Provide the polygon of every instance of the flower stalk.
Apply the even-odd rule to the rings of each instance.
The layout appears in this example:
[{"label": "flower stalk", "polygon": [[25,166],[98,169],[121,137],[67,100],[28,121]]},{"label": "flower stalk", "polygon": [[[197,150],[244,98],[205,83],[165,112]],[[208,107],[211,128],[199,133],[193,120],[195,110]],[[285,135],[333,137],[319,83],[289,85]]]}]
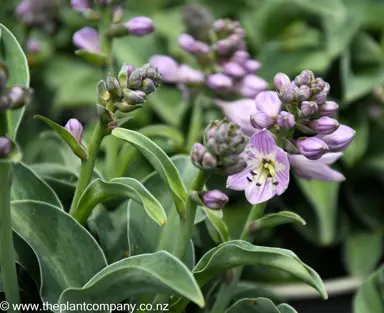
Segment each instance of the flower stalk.
[{"label": "flower stalk", "polygon": [[[20,303],[19,289],[17,275],[12,231],[11,224],[10,191],[11,193],[10,168],[10,163],[6,162],[0,162],[0,216],[1,214],[0,223],[0,262],[4,288],[5,298],[10,305],[9,313],[19,313],[19,310],[14,310],[12,306]],[[6,112],[0,112],[0,136],[5,136],[8,132]]]}]

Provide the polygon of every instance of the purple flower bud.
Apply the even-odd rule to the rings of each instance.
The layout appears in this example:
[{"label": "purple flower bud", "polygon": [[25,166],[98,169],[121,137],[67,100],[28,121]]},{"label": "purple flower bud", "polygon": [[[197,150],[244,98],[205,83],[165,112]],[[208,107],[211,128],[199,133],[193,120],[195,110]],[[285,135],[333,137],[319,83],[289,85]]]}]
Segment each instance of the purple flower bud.
[{"label": "purple flower bud", "polygon": [[15,109],[21,108],[27,104],[31,95],[31,90],[23,86],[13,86],[7,90],[7,94],[5,94],[9,97],[10,101],[10,108]]},{"label": "purple flower bud", "polygon": [[209,46],[205,43],[200,41],[196,41],[195,44],[193,51],[194,49],[194,54],[197,55],[202,55],[207,54],[211,51],[210,50]]},{"label": "purple flower bud", "polygon": [[86,50],[92,52],[99,52],[100,50],[99,33],[94,29],[90,27],[83,27],[83,28],[77,31],[73,36],[73,42],[74,44],[77,48]]},{"label": "purple flower bud", "polygon": [[41,46],[40,41],[35,39],[30,39],[27,41],[26,48],[28,53],[35,54],[40,52]]},{"label": "purple flower bud", "polygon": [[106,83],[107,89],[109,93],[115,96],[120,97],[121,95],[120,85],[116,78],[112,77],[109,73],[107,79]]},{"label": "purple flower bud", "polygon": [[260,111],[250,116],[250,121],[252,126],[257,129],[261,129],[268,128],[276,124],[276,120],[265,112]]},{"label": "purple flower bud", "polygon": [[158,70],[161,74],[164,82],[174,83],[177,82],[179,74],[179,66],[176,61],[172,58],[168,56],[162,55],[154,55],[149,61],[150,64],[154,67],[158,69]]},{"label": "purple flower bud", "polygon": [[289,78],[286,74],[282,73],[279,73],[275,75],[274,80],[274,86],[277,92],[281,93],[282,92],[284,87],[288,85],[291,82]]},{"label": "purple flower bud", "polygon": [[320,90],[323,90],[325,88],[326,82],[321,78],[316,78],[316,84],[319,89],[320,87]]},{"label": "purple flower bud", "polygon": [[299,87],[305,85],[309,85],[315,78],[315,76],[313,72],[309,70],[303,70],[295,79],[295,84]]},{"label": "purple flower bud", "polygon": [[74,138],[80,143],[81,143],[83,136],[83,127],[80,122],[76,119],[72,118],[67,123],[64,128],[71,133]]},{"label": "purple flower bud", "polygon": [[337,112],[339,107],[337,103],[333,101],[327,101],[322,105],[320,106],[319,111],[320,115],[325,116],[330,116],[336,113]]},{"label": "purple flower bud", "polygon": [[226,92],[230,91],[233,86],[232,80],[227,76],[224,74],[220,73],[216,73],[216,74],[209,75],[207,79],[207,83],[209,87],[213,92],[220,93]]},{"label": "purple flower bud", "polygon": [[181,48],[186,51],[192,53],[194,52],[194,48],[196,44],[196,41],[191,35],[187,34],[181,34],[178,39],[178,42]]},{"label": "purple flower bud", "polygon": [[11,142],[8,138],[4,137],[0,137],[0,158],[6,157],[11,151]]},{"label": "purple flower bud", "polygon": [[316,102],[310,101],[303,101],[300,108],[303,115],[305,116],[309,116],[317,112],[318,108],[318,106]]},{"label": "purple flower bud", "polygon": [[247,60],[244,65],[247,72],[251,74],[255,74],[261,67],[261,63],[255,60]]},{"label": "purple flower bud", "polygon": [[242,65],[249,59],[249,53],[245,51],[239,50],[240,51],[236,51],[231,58],[231,61],[234,62],[238,63]]},{"label": "purple flower bud", "polygon": [[183,83],[181,84],[191,85],[191,86],[203,84],[205,80],[205,76],[202,72],[192,68],[188,65],[182,64],[179,68],[178,78],[178,82]]},{"label": "purple flower bud", "polygon": [[278,94],[280,99],[283,103],[289,103],[293,101],[296,97],[296,94],[298,90],[298,88],[293,81],[287,85],[283,86],[281,90]]},{"label": "purple flower bud", "polygon": [[246,73],[245,69],[239,64],[234,62],[227,62],[222,65],[224,72],[230,76],[237,78],[239,78],[243,77]]},{"label": "purple flower bud", "polygon": [[327,93],[326,93],[322,91],[322,92],[319,93],[313,97],[314,101],[316,101],[318,105],[321,105],[326,103],[327,97]]},{"label": "purple flower bud", "polygon": [[331,152],[341,152],[345,150],[349,145],[352,141],[355,135],[356,131],[351,128],[348,126],[344,125],[340,125],[338,129],[334,132],[332,134],[326,135],[318,135],[317,137],[324,141],[328,146]]},{"label": "purple flower bud", "polygon": [[266,81],[255,75],[251,75],[249,74],[244,77],[239,83],[236,87],[236,91],[241,95],[248,98],[252,98],[256,97],[256,95],[262,91],[266,90],[268,88],[268,84]]},{"label": "purple flower bud", "polygon": [[296,99],[301,102],[304,101],[308,100],[311,96],[311,91],[310,87],[306,86],[307,85],[304,85],[300,86],[296,93]]},{"label": "purple flower bud", "polygon": [[213,169],[217,166],[217,162],[216,157],[210,154],[207,150],[203,145],[199,143],[195,143],[192,147],[191,152],[191,159],[193,164],[197,167],[202,169],[209,170]]},{"label": "purple flower bud", "polygon": [[325,135],[330,134],[337,130],[340,125],[338,121],[335,119],[325,116],[324,116],[320,118],[319,119],[310,121],[308,124],[308,126],[319,134],[323,134]]},{"label": "purple flower bud", "polygon": [[199,195],[200,198],[206,207],[213,209],[219,209],[223,207],[229,200],[229,199],[226,194],[225,194],[219,190],[213,190],[205,192],[200,192]]},{"label": "purple flower bud", "polygon": [[307,158],[311,160],[316,160],[323,156],[329,149],[326,143],[322,140],[318,138],[314,137],[310,137],[305,139],[300,140],[300,138],[297,142],[297,146],[301,154]]},{"label": "purple flower bud", "polygon": [[90,9],[90,6],[88,0],[71,0],[71,5],[73,9],[79,11],[79,10]]},{"label": "purple flower bud", "polygon": [[285,111],[281,111],[278,116],[277,120],[277,124],[282,128],[286,129],[290,129],[294,127],[295,125],[295,119],[294,115],[290,113]]},{"label": "purple flower bud", "polygon": [[153,32],[154,30],[154,26],[152,21],[150,18],[142,16],[138,16],[140,17],[135,17],[125,23],[130,35],[136,36],[139,37],[147,35]]},{"label": "purple flower bud", "polygon": [[138,91],[134,91],[127,88],[123,90],[123,95],[126,102],[131,105],[135,105],[139,104],[144,103],[146,98],[146,94],[143,92],[139,90]]},{"label": "purple flower bud", "polygon": [[122,88],[126,88],[128,83],[128,79],[132,73],[135,69],[136,68],[132,65],[123,64],[118,74],[118,78],[120,85]]}]

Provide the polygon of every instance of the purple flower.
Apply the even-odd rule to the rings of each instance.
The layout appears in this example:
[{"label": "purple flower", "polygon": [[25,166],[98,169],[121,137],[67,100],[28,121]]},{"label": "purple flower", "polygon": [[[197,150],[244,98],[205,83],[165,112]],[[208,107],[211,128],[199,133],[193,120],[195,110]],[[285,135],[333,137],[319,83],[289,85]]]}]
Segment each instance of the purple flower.
[{"label": "purple flower", "polygon": [[300,86],[305,85],[307,85],[311,83],[315,78],[315,76],[313,72],[309,70],[303,70],[297,77],[296,75],[295,81],[296,85],[300,87]]},{"label": "purple flower", "polygon": [[339,107],[337,103],[333,101],[327,101],[322,105],[320,106],[319,111],[320,115],[325,116],[330,116],[336,113],[337,112]]},{"label": "purple flower", "polygon": [[248,73],[253,74],[255,74],[261,67],[261,63],[255,60],[247,60],[244,65],[244,66]]},{"label": "purple flower", "polygon": [[301,155],[288,155],[289,162],[297,175],[305,179],[310,180],[314,179],[326,181],[344,181],[345,179],[344,175],[333,169],[329,166],[335,162],[341,157],[342,153],[327,153],[317,160],[311,160]]},{"label": "purple flower", "polygon": [[11,151],[11,142],[8,138],[2,137],[0,137],[0,158],[3,157],[7,156]]},{"label": "purple flower", "polygon": [[236,87],[237,92],[241,95],[248,98],[252,98],[256,97],[256,95],[262,91],[266,90],[268,88],[268,84],[266,81],[259,77],[255,75],[251,75],[249,74],[244,77]]},{"label": "purple flower", "polygon": [[210,75],[209,75],[207,79],[207,83],[210,89],[215,92],[220,93],[227,92],[231,90],[233,84],[231,78],[222,73],[218,73]]},{"label": "purple flower", "polygon": [[26,47],[28,52],[32,54],[36,54],[36,53],[40,52],[41,46],[40,41],[36,39],[29,39],[27,42]]},{"label": "purple flower", "polygon": [[300,108],[303,115],[305,116],[309,116],[317,112],[318,110],[318,106],[316,102],[312,101],[303,101]]},{"label": "purple flower", "polygon": [[71,133],[74,138],[80,143],[81,143],[83,136],[83,127],[80,122],[76,119],[71,118],[66,124],[64,128]]},{"label": "purple flower", "polygon": [[181,48],[186,51],[192,53],[193,53],[196,42],[196,41],[191,35],[187,34],[181,34],[178,39],[178,42]]},{"label": "purple flower", "polygon": [[334,132],[332,134],[326,135],[318,135],[317,137],[324,141],[328,146],[330,151],[333,152],[341,152],[345,150],[349,145],[352,141],[355,135],[356,131],[351,128],[348,126],[344,125],[340,125],[338,129]]},{"label": "purple flower", "polygon": [[295,125],[295,119],[294,115],[288,112],[284,111],[283,111],[278,115],[277,122],[277,123],[281,128],[286,129],[290,129],[294,127]]},{"label": "purple flower", "polygon": [[308,126],[319,134],[323,134],[325,135],[330,134],[337,130],[340,125],[338,121],[335,119],[325,116],[323,116],[316,120],[313,120],[308,123]]},{"label": "purple flower", "polygon": [[223,207],[229,200],[228,196],[219,190],[210,190],[212,191],[203,192],[199,193],[199,196],[202,201],[206,207],[213,209],[219,209]]},{"label": "purple flower", "polygon": [[83,49],[92,52],[99,52],[100,50],[99,33],[94,29],[90,27],[83,27],[83,28],[77,31],[73,36],[73,41],[74,45],[80,49]]},{"label": "purple flower", "polygon": [[179,66],[176,61],[172,58],[168,56],[162,55],[153,55],[149,61],[149,63],[154,67],[156,67],[162,76],[162,81],[167,82],[173,83],[177,82],[179,75]]},{"label": "purple flower", "polygon": [[178,76],[179,74],[178,82],[188,85],[198,85],[204,83],[205,79],[205,77],[203,73],[187,65],[183,64],[179,66],[179,71]]},{"label": "purple flower", "polygon": [[241,129],[245,135],[250,136],[256,132],[255,128],[251,125],[250,118],[251,115],[257,113],[256,106],[254,100],[245,98],[243,99],[231,102],[227,102],[220,100],[215,101],[217,105],[221,108],[228,120],[240,126]]},{"label": "purple flower", "polygon": [[154,26],[152,21],[150,18],[142,16],[138,16],[140,17],[135,17],[125,23],[130,35],[137,36],[139,37],[147,35],[153,32],[154,30]]},{"label": "purple flower", "polygon": [[243,77],[246,73],[245,69],[239,64],[234,62],[227,62],[222,65],[223,70],[226,74],[235,78],[239,78]]},{"label": "purple flower", "polygon": [[80,11],[86,9],[90,9],[90,6],[88,0],[71,0],[71,5],[74,10]]},{"label": "purple flower", "polygon": [[326,143],[322,140],[318,138],[314,137],[308,137],[310,138],[302,139],[298,140],[297,143],[298,148],[301,154],[307,158],[312,160],[316,160],[323,156],[329,149]]},{"label": "purple flower", "polygon": [[275,75],[274,79],[274,83],[275,89],[279,92],[281,92],[284,86],[290,84],[290,80],[288,76],[286,74],[282,73],[279,73]]},{"label": "purple flower", "polygon": [[253,205],[267,201],[276,195],[281,195],[287,189],[289,182],[289,175],[290,165],[288,159],[287,153],[277,146],[271,134],[265,129],[258,132],[251,137],[250,142],[245,151],[247,155],[247,167],[241,172],[237,174],[229,176],[227,180],[227,188],[238,190],[245,190],[245,195],[248,201]]},{"label": "purple flower", "polygon": [[250,121],[252,126],[257,129],[259,130],[264,128],[268,128],[276,124],[276,119],[275,119],[267,114],[267,113],[260,111],[250,116]]},{"label": "purple flower", "polygon": [[270,91],[263,91],[258,94],[255,99],[256,107],[258,111],[261,111],[267,114],[271,117],[276,119],[279,114],[280,113],[282,104],[276,92]]}]

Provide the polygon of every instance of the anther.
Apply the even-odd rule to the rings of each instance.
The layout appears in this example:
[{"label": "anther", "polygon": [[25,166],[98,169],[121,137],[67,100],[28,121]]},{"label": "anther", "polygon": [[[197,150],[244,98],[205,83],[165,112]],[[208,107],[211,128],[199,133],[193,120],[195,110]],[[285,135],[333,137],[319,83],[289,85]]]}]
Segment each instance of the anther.
[{"label": "anther", "polygon": [[256,176],[258,174],[252,170],[250,170],[250,172],[252,176]]},{"label": "anther", "polygon": [[251,178],[247,176],[248,177],[246,177],[249,182],[252,182],[252,179]]},{"label": "anther", "polygon": [[260,187],[262,185],[260,183],[256,183],[256,186]]}]

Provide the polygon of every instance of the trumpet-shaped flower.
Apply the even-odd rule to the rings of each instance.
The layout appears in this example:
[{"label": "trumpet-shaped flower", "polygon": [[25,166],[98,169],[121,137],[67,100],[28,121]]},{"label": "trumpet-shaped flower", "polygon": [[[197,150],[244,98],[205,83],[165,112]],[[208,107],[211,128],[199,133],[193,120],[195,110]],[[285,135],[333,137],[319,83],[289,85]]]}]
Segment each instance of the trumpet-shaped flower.
[{"label": "trumpet-shaped flower", "polygon": [[229,176],[227,180],[227,188],[238,190],[244,190],[247,200],[252,204],[256,204],[264,202],[272,198],[276,195],[281,195],[287,189],[289,182],[289,175],[290,165],[287,153],[277,146],[273,137],[266,129],[259,131],[252,136],[248,145],[244,152],[247,156],[247,166],[242,172]]}]

